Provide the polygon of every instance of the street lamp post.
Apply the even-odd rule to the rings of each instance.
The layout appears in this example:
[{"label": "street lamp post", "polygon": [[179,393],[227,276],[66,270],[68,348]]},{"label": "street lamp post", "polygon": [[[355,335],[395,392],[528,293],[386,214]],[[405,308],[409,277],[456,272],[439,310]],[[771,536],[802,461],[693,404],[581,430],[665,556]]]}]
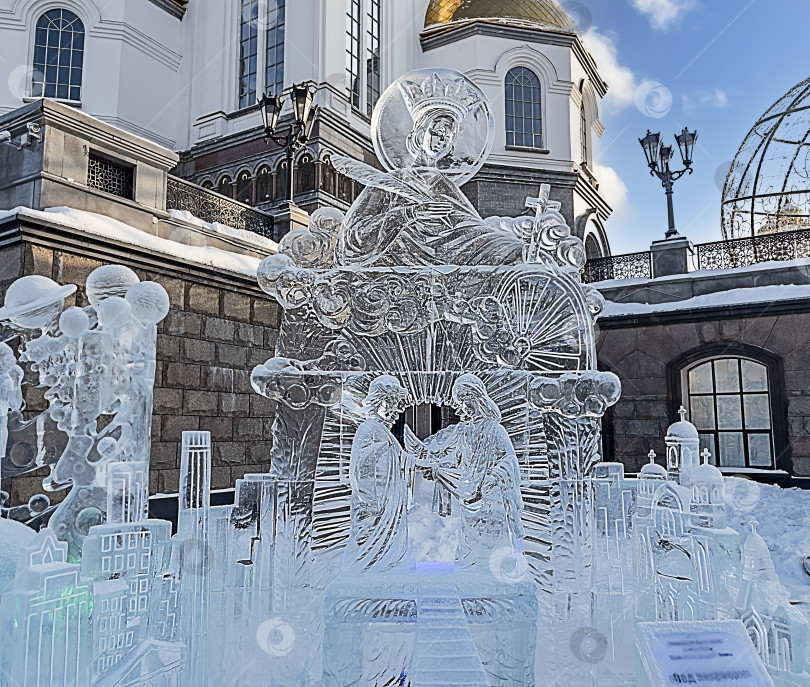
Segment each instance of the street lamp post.
[{"label": "street lamp post", "polygon": [[673,172],[670,167],[670,160],[674,157],[673,146],[665,146],[661,140],[660,132],[653,134],[649,129],[646,137],[639,140],[646,157],[651,176],[657,176],[661,181],[667,196],[669,226],[666,235],[667,239],[675,237],[679,235],[675,227],[673,195],[674,191],[674,183],[687,173],[692,174],[693,154],[698,135],[696,131],[690,133],[685,127],[681,134],[675,136],[683,163],[686,168]]},{"label": "street lamp post", "polygon": [[294,154],[303,147],[310,138],[315,121],[317,117],[318,107],[313,104],[315,88],[312,84],[303,83],[293,86],[290,96],[292,102],[294,118],[286,132],[280,134],[276,133],[284,104],[280,96],[273,94],[262,95],[258,100],[262,116],[265,133],[265,141],[272,141],[286,150],[287,171],[286,186],[286,200],[290,203],[294,203]]}]

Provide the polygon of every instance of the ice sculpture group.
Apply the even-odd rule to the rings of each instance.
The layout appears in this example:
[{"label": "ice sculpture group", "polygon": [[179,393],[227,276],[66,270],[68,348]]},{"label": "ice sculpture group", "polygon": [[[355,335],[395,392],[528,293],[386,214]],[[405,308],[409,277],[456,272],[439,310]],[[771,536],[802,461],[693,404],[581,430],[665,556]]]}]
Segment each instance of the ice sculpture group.
[{"label": "ice sculpture group", "polygon": [[[0,684],[4,687],[406,686],[451,685],[482,687],[637,685],[633,628],[636,621],[742,618],[778,685],[808,685],[809,630],[776,578],[765,543],[754,531],[743,538],[725,525],[724,477],[698,453],[697,433],[685,419],[670,430],[666,469],[651,462],[636,480],[625,479],[620,465],[600,462],[599,418],[620,397],[619,379],[597,369],[593,326],[604,301],[579,279],[586,255],[544,187],[528,204],[532,216],[482,219],[458,188],[481,168],[492,145],[493,121],[486,98],[468,78],[453,70],[421,70],[396,81],[380,99],[372,124],[375,148],[385,172],[346,158],[334,162],[341,171],[367,187],[345,216],[333,209],[315,212],[308,229],[292,231],[259,267],[258,282],[285,310],[275,357],[252,371],[253,389],[278,403],[267,472],[237,481],[234,506],[210,506],[211,445],[207,432],[183,433],[177,533],[168,522],[148,519],[149,439],[157,325],[170,309],[166,291],[122,266],[99,267],[86,280],[87,308],[62,308],[76,287],[29,275],[8,288],[0,319],[20,335],[17,352],[0,343],[0,453],[4,478],[48,466],[45,491],[70,490],[57,507],[43,493],[24,506],[3,505],[0,540],[18,542],[16,576],[0,579]],[[459,419],[428,438],[393,427],[406,407],[428,404],[452,408]],[[34,418],[25,416],[22,390],[26,373],[45,391],[48,409]],[[37,524],[49,522],[37,535],[14,521]]]}]

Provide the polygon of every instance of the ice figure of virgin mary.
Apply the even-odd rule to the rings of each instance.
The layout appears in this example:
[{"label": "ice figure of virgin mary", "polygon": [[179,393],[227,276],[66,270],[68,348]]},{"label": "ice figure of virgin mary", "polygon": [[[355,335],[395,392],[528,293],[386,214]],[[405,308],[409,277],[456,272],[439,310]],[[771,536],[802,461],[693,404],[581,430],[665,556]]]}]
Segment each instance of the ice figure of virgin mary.
[{"label": "ice figure of virgin mary", "polygon": [[517,560],[522,554],[523,525],[521,521],[522,503],[519,466],[511,440],[501,423],[501,411],[489,396],[481,379],[472,374],[464,374],[455,382],[452,392],[453,404],[462,420],[459,424],[443,429],[423,442],[419,442],[412,434],[407,436],[408,451],[415,454],[417,465],[436,481],[435,505],[440,515],[448,515],[452,496],[459,501],[460,512],[460,527],[457,560],[464,565],[474,565],[480,561],[488,561],[495,548],[510,547]]},{"label": "ice figure of virgin mary", "polygon": [[369,267],[382,266],[401,266],[515,264],[522,262],[524,243],[514,232],[485,222],[458,187],[480,170],[491,148],[494,125],[489,105],[483,93],[462,73],[448,69],[430,69],[413,72],[391,85],[381,98],[374,112],[372,131],[377,156],[388,172],[381,172],[363,163],[343,157],[334,158],[335,169],[367,186],[347,214],[337,250],[338,264]]}]

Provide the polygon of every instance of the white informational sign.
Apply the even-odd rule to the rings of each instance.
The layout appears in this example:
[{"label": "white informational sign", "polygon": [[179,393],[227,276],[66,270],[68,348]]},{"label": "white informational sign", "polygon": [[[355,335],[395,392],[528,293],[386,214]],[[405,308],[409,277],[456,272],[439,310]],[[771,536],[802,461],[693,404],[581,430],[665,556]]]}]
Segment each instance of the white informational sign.
[{"label": "white informational sign", "polygon": [[643,666],[652,687],[679,687],[683,685],[696,685],[700,687],[773,687],[773,683],[745,628],[739,620],[734,621],[668,622],[640,623],[637,629],[637,643]]}]

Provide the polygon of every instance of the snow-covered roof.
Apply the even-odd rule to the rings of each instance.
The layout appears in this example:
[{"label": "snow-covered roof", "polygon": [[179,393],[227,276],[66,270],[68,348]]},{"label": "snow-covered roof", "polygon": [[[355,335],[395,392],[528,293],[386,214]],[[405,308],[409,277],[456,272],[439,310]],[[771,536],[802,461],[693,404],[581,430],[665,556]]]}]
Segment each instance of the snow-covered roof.
[{"label": "snow-covered roof", "polygon": [[601,318],[640,315],[647,315],[688,310],[692,311],[697,309],[747,304],[767,303],[777,301],[810,299],[810,285],[774,285],[758,287],[733,289],[694,297],[679,301],[654,304],[638,303],[619,303],[607,300]]}]

